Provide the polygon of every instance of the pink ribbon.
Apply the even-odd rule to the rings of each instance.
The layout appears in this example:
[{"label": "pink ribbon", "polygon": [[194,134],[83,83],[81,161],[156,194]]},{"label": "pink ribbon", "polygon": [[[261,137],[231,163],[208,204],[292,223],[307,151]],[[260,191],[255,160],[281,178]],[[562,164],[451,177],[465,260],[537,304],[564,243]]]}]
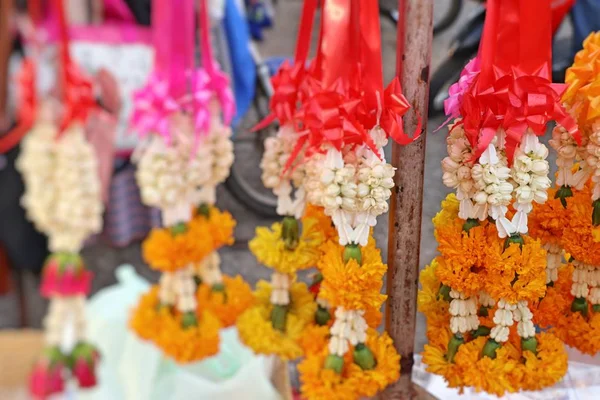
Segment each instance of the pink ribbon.
[{"label": "pink ribbon", "polygon": [[219,64],[214,59],[211,45],[209,32],[210,26],[210,21],[207,8],[207,0],[200,0],[200,4],[198,18],[200,42],[203,66],[210,79],[208,81],[208,89],[213,92],[220,102],[224,124],[229,125],[235,114],[235,102],[233,94],[231,90],[228,77],[220,68]]},{"label": "pink ribbon", "polygon": [[156,133],[162,136],[167,144],[171,144],[171,138],[169,130],[170,126],[170,117],[173,113],[182,110],[181,104],[171,96],[168,82],[154,71],[149,78],[147,85],[135,93],[131,123],[135,131],[142,137],[149,133]]},{"label": "pink ribbon", "polygon": [[464,68],[461,73],[458,81],[450,86],[449,91],[449,97],[444,102],[444,106],[445,114],[448,118],[433,132],[436,132],[441,129],[454,119],[458,118],[460,115],[460,107],[462,103],[465,92],[467,92],[480,71],[480,58],[476,57],[470,61]]}]

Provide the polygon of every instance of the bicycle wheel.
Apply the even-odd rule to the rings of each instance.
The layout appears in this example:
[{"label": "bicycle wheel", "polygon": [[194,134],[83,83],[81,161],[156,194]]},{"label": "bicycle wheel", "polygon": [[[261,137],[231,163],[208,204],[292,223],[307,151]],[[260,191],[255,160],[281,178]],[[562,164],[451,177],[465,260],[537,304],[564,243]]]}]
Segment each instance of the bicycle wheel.
[{"label": "bicycle wheel", "polygon": [[250,132],[251,128],[269,113],[270,85],[270,76],[273,68],[264,63],[258,63],[257,89],[251,110],[246,114],[234,133],[234,147],[235,161],[231,168],[230,174],[225,183],[227,189],[237,200],[247,208],[257,214],[266,217],[276,217],[277,199],[270,189],[265,188],[262,183],[260,163],[264,149],[264,139],[276,133],[276,127],[270,126],[259,132]]},{"label": "bicycle wheel", "polygon": [[434,9],[433,34],[435,35],[449,28],[457,19],[462,8],[463,2],[462,0],[434,0]]}]

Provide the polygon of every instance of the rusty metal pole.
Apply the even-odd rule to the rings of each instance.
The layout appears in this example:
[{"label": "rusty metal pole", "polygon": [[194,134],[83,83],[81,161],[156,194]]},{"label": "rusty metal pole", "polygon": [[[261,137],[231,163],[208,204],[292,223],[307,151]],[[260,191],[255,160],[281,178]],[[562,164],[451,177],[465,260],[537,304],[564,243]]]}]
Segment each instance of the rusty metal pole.
[{"label": "rusty metal pole", "polygon": [[401,378],[383,393],[382,399],[407,400],[417,397],[411,378],[414,361],[413,357],[416,327],[416,300],[418,283],[424,172],[426,141],[426,131],[430,68],[432,41],[433,0],[399,0],[397,72],[401,80],[404,94],[412,107],[404,118],[404,127],[407,132],[414,132],[418,126],[419,115],[422,119],[422,131],[419,139],[407,146],[401,146],[394,143],[392,151],[392,165],[397,168],[395,179],[396,186],[391,202],[389,227],[387,293],[386,326],[401,357]]}]

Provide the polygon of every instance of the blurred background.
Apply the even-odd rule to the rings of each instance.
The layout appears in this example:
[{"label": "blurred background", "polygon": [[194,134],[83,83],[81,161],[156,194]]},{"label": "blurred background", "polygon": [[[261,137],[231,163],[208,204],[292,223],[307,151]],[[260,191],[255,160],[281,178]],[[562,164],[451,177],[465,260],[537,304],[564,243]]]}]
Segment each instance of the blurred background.
[{"label": "blurred background", "polygon": [[[134,178],[134,168],[130,160],[137,136],[128,131],[131,92],[143,85],[152,67],[152,52],[149,26],[151,15],[150,0],[64,0],[67,6],[72,54],[82,68],[95,78],[99,85],[98,102],[118,121],[109,133],[100,121],[94,134],[108,172],[106,185],[109,193],[103,233],[91,239],[82,254],[94,276],[93,293],[115,282],[114,271],[120,264],[131,263],[140,275],[154,281],[158,277],[140,259],[140,241],[158,220],[156,212],[141,205]],[[246,247],[257,226],[268,225],[275,220],[274,199],[262,186],[259,167],[263,141],[272,131],[251,133],[249,128],[266,115],[271,88],[269,78],[283,61],[293,55],[302,0],[209,0],[213,43],[220,63],[232,78],[238,105],[238,114],[234,122],[236,159],[230,178],[218,191],[218,207],[230,211],[238,221],[235,245],[221,250],[223,271],[229,275],[242,274],[250,284],[269,276],[268,270],[258,265]],[[19,151],[19,112],[16,101],[18,93],[16,76],[24,56],[33,57],[38,61],[39,91],[52,87],[57,50],[51,29],[41,33],[47,27],[43,1],[39,1],[42,14],[32,17],[28,1],[0,0],[0,328],[40,327],[46,304],[38,293],[39,273],[46,253],[44,240],[26,220],[18,201],[24,188],[14,164]],[[434,35],[430,75],[431,86],[430,111],[427,127],[427,151],[422,229],[421,266],[425,265],[435,256],[436,246],[433,238],[431,220],[448,191],[442,184],[440,162],[446,152],[444,131],[432,132],[444,122],[443,101],[449,85],[457,80],[462,68],[476,53],[485,15],[484,2],[471,0],[434,0]],[[555,21],[557,29],[554,42],[554,79],[561,80],[579,45],[588,32],[597,28],[599,2],[592,0],[579,0],[567,16],[572,1],[552,1],[555,7],[565,7],[565,12]],[[380,1],[385,81],[389,82],[395,74],[397,1]],[[376,237],[386,260],[388,224],[384,214],[376,227]],[[415,350],[420,351],[426,338],[419,332]]]}]

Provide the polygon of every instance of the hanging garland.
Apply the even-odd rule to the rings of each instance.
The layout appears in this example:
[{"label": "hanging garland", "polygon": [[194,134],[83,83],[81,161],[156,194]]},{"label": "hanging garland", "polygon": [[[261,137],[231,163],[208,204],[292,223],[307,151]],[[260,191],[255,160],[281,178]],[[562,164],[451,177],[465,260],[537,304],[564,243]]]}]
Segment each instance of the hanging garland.
[{"label": "hanging garland", "polygon": [[203,69],[193,70],[193,1],[181,0],[175,4],[157,0],[155,28],[156,70],[145,88],[136,94],[133,124],[142,136],[148,135],[147,141],[139,150],[138,167],[136,176],[144,202],[148,205],[161,208],[164,228],[154,228],[142,246],[142,255],[151,268],[161,271],[159,283],[143,295],[130,320],[130,326],[141,338],[152,341],[169,356],[182,363],[196,361],[216,354],[219,349],[219,329],[232,325],[240,314],[254,302],[250,287],[239,276],[232,278],[222,275],[217,251],[221,246],[234,244],[233,233],[236,223],[230,214],[215,207],[217,185],[227,178],[233,159],[230,124],[234,111],[233,99],[227,79],[214,60],[210,46],[208,14],[205,1],[201,1],[198,16]]},{"label": "hanging garland", "polygon": [[[41,294],[49,300],[49,307],[44,322],[44,348],[32,371],[29,383],[30,393],[37,398],[43,398],[64,391],[67,379],[74,379],[79,388],[90,388],[96,385],[96,369],[100,356],[96,348],[85,339],[85,298],[90,290],[92,274],[86,267],[80,253],[86,239],[101,230],[103,207],[101,197],[96,154],[86,138],[84,128],[88,116],[97,107],[92,91],[92,82],[81,73],[69,55],[67,26],[62,1],[52,2],[52,13],[57,19],[60,34],[58,71],[58,98],[47,98],[38,102],[35,87],[35,64],[30,61],[25,63],[20,79],[22,109],[26,121],[33,121],[30,133],[23,139],[21,152],[16,164],[23,177],[25,188],[22,202],[28,217],[39,231],[48,236],[51,254],[45,262],[42,272]],[[71,326],[72,336],[65,333]]]},{"label": "hanging garland", "polygon": [[[337,398],[357,398],[374,395],[399,378],[400,359],[389,336],[375,331],[381,320],[380,309],[387,296],[381,294],[382,279],[387,269],[371,235],[378,216],[386,212],[394,183],[394,168],[385,161],[383,148],[391,137],[403,144],[413,141],[402,130],[401,117],[409,108],[396,79],[384,90],[383,86],[378,8],[375,3],[364,4],[348,0],[327,0],[323,7],[320,39],[316,58],[308,64],[306,60],[316,1],[305,1],[303,10],[294,65],[285,64],[273,79],[275,93],[271,101],[271,114],[255,128],[262,129],[277,119],[281,126],[276,136],[267,140],[261,165],[263,183],[275,193],[278,199],[278,213],[285,218],[270,228],[258,228],[256,237],[250,242],[250,249],[261,263],[274,270],[270,283],[260,281],[257,287],[257,304],[239,318],[238,327],[242,340],[257,352],[277,355],[285,359],[304,358],[299,366],[302,394],[308,399]],[[296,271],[316,266],[318,270],[310,287],[296,281]]]},{"label": "hanging garland", "polygon": [[452,88],[447,110],[455,120],[450,127],[447,142],[448,156],[442,162],[444,184],[457,191],[442,203],[442,211],[434,218],[435,234],[440,254],[421,274],[422,287],[418,296],[419,310],[426,315],[428,343],[422,356],[428,371],[444,376],[450,387],[470,387],[500,396],[522,390],[538,390],[557,383],[567,371],[567,356],[560,339],[552,333],[536,333],[534,322],[541,313],[537,305],[546,301],[547,287],[555,278],[560,259],[555,234],[561,227],[562,213],[540,220],[540,209],[555,209],[561,200],[549,199],[549,180],[548,149],[537,138],[545,132],[547,122],[553,119],[565,127],[565,136],[576,143],[580,138],[576,125],[559,102],[563,88],[549,81],[550,61],[550,11],[548,2],[537,1],[525,3],[510,0],[489,2],[480,54],[462,75],[463,79]]}]

